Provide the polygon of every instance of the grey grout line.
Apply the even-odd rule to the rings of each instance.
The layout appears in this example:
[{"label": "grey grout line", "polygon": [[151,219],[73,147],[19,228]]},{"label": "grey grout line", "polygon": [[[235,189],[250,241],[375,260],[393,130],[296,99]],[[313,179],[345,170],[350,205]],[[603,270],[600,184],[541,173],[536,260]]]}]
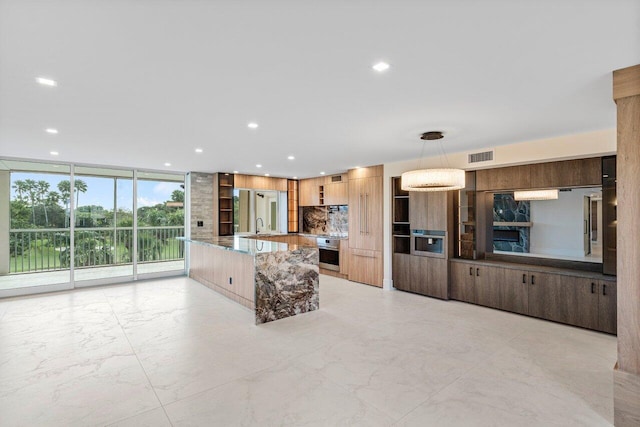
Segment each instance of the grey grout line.
[{"label": "grey grout line", "polygon": [[149,376],[140,360],[140,359],[131,342],[125,331],[123,326],[120,320],[109,299],[106,295],[103,289],[102,293],[107,303],[110,307],[114,316],[116,319],[121,329],[123,334],[129,345],[133,354],[136,358],[141,369],[147,379],[148,383],[152,390],[158,402],[171,426],[173,427],[173,424],[164,406],[157,393],[155,388],[152,383]]}]

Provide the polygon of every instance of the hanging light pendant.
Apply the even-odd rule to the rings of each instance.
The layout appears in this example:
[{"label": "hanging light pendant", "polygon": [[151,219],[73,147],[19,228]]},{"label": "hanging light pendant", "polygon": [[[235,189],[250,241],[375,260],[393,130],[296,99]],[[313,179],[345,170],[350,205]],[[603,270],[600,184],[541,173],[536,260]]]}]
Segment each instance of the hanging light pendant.
[{"label": "hanging light pendant", "polygon": [[[460,169],[446,168],[435,168],[433,169],[421,169],[409,171],[402,174],[401,179],[401,188],[405,191],[418,191],[427,192],[446,191],[463,189],[465,186],[465,171]],[[443,138],[443,133],[439,131],[432,131],[421,134],[421,140],[437,140]]]},{"label": "hanging light pendant", "polygon": [[545,190],[537,190],[515,191],[514,194],[514,200],[519,201],[523,201],[554,200],[558,200],[558,189],[549,189]]},{"label": "hanging light pendant", "polygon": [[406,172],[401,175],[401,184],[402,190],[409,191],[445,191],[461,189],[465,187],[465,171],[459,169],[443,168],[441,169],[427,169],[415,170]]}]

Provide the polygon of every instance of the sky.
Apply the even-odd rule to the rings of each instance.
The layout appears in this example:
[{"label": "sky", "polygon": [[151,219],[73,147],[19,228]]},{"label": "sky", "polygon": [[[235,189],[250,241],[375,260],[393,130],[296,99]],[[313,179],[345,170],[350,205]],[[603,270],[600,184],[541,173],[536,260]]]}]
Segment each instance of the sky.
[{"label": "sky", "polygon": [[[110,210],[113,209],[114,199],[114,178],[76,175],[76,180],[80,179],[87,184],[87,191],[79,195],[79,206],[98,205]],[[150,181],[138,179],[138,207],[151,206],[171,200],[171,192],[177,189],[181,189],[180,184],[175,182]],[[49,183],[51,191],[58,191],[57,186],[59,182],[70,179],[68,175],[60,174],[38,173],[11,172],[11,200],[15,199],[16,195],[13,186],[15,181],[30,179],[37,181],[43,180]],[[117,199],[118,207],[131,211],[133,207],[133,191],[131,179],[118,178]]]}]

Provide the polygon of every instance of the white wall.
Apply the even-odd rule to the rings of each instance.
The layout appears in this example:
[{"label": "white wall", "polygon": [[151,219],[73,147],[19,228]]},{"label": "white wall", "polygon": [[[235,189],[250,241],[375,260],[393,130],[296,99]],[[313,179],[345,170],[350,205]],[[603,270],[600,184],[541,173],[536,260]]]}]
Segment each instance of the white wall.
[{"label": "white wall", "polygon": [[[542,162],[611,155],[616,153],[616,129],[611,129],[602,130],[579,134],[530,141],[457,153],[447,153],[448,165],[441,156],[422,159],[415,159],[384,164],[384,199],[383,215],[384,239],[383,243],[384,271],[384,277],[383,288],[392,289],[391,253],[392,249],[391,238],[391,177],[400,176],[403,172],[416,169],[419,161],[421,167],[441,167],[448,166],[467,170],[471,170],[529,163],[538,163]],[[494,149],[494,161],[482,163],[482,166],[469,165],[467,161],[469,153],[486,151]],[[446,135],[442,145],[446,153]],[[419,136],[416,135],[416,144]]]},{"label": "white wall", "polygon": [[584,257],[584,197],[594,193],[593,189],[585,189],[574,189],[569,192],[560,192],[558,200],[540,201],[530,201],[530,207],[531,221],[533,225],[530,230],[530,254],[554,255],[572,257]]}]

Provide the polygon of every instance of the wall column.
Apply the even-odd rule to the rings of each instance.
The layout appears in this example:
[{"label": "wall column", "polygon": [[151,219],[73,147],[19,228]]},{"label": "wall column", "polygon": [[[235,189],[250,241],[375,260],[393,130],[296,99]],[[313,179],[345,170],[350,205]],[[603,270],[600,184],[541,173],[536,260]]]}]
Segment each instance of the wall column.
[{"label": "wall column", "polygon": [[8,274],[10,266],[9,243],[10,217],[10,171],[0,171],[0,252],[0,275]]},{"label": "wall column", "polygon": [[618,332],[618,359],[617,368],[614,372],[614,413],[615,425],[619,427],[640,425],[640,184],[640,65],[613,71],[613,98],[617,105],[617,268],[618,306],[617,310]]}]

